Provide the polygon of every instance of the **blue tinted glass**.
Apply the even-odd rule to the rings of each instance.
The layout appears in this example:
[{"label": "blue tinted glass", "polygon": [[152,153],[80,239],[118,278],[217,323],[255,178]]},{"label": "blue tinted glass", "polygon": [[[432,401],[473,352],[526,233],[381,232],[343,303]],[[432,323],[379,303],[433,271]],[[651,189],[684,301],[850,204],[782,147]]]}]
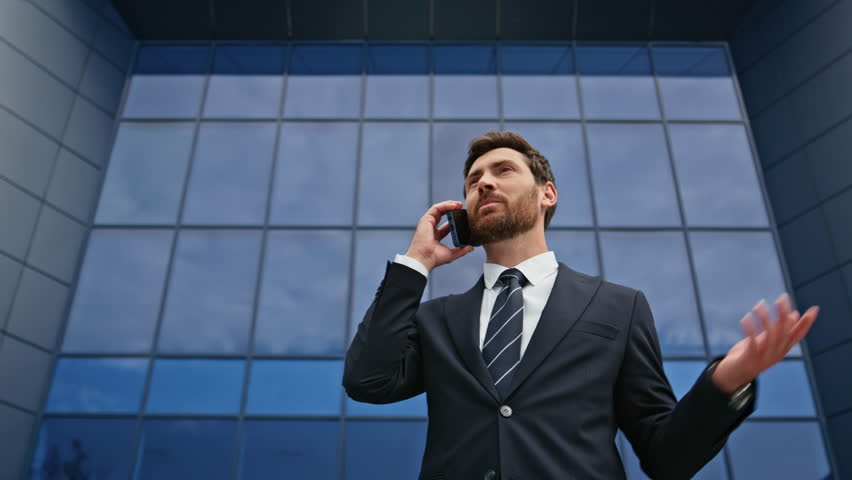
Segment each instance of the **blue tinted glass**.
[{"label": "blue tinted glass", "polygon": [[677,232],[600,232],[605,278],[610,281],[643,291],[651,308],[663,355],[704,355],[704,346],[687,253],[683,233]]},{"label": "blue tinted glass", "polygon": [[354,200],[355,172],[358,143],[358,125],[354,123],[286,123],[282,125],[275,176],[270,216],[270,224],[325,225],[351,225],[353,214],[352,204]]},{"label": "blue tinted glass", "polygon": [[136,419],[45,418],[42,424],[32,463],[29,479],[111,479],[130,478],[132,465],[134,458],[133,450],[136,433]]},{"label": "blue tinted glass", "polygon": [[661,126],[653,124],[594,124],[587,127],[597,212],[599,223],[606,226],[676,226],[681,224],[667,150]]},{"label": "blue tinted glass", "polygon": [[96,223],[161,224],[175,224],[195,127],[190,123],[123,123],[118,131],[96,217]]},{"label": "blue tinted glass", "polygon": [[120,358],[102,359],[64,358],[59,360],[46,408],[50,412],[138,412],[149,360]]},{"label": "blue tinted glass", "polygon": [[740,108],[733,82],[728,69],[725,51],[720,47],[654,47],[653,52],[656,71],[659,76],[660,90],[665,111],[668,119],[741,119]]},{"label": "blue tinted glass", "polygon": [[367,71],[369,75],[366,82],[365,116],[369,118],[385,117],[390,118],[424,118],[429,116],[428,93],[428,47],[424,45],[381,45],[368,47],[368,58]]},{"label": "blue tinted glass", "polygon": [[348,302],[351,231],[272,231],[268,233],[265,261],[255,334],[255,352],[262,353],[317,355],[343,354]]},{"label": "blue tinted glass", "polygon": [[738,478],[762,478],[783,480],[814,479],[830,478],[830,468],[826,459],[824,446],[818,422],[746,422],[734,431],[728,442],[734,476]]},{"label": "blue tinted glass", "polygon": [[[712,354],[723,354],[744,336],[739,322],[755,305],[760,299],[766,299],[774,320],[774,300],[786,289],[771,232],[690,232],[690,238],[704,314],[710,348]],[[799,347],[795,346],[790,354],[799,354]]]},{"label": "blue tinted glass", "polygon": [[347,449],[345,463],[347,480],[366,479],[412,479],[418,477],[425,445],[427,427],[426,422],[409,421],[405,422],[352,421],[347,423],[346,434]]},{"label": "blue tinted glass", "polygon": [[370,45],[367,51],[367,73],[371,75],[429,75],[428,45]]},{"label": "blue tinted glass", "polygon": [[308,421],[296,420],[290,421],[250,420],[245,422],[240,463],[240,480],[266,480],[274,478],[281,478],[283,472],[287,478],[322,479],[337,478],[339,463],[338,455],[340,426],[338,421]]},{"label": "blue tinted glass", "polygon": [[677,170],[687,223],[691,226],[768,226],[768,220],[745,129],[742,125],[675,125],[669,127],[673,154]]},{"label": "blue tinted glass", "polygon": [[437,46],[433,48],[435,73],[434,82],[434,116],[440,118],[496,118],[498,114],[496,66],[494,47],[472,45],[470,46]]},{"label": "blue tinted glass", "polygon": [[407,250],[413,234],[413,230],[358,230],[356,238],[356,255],[354,265],[355,271],[353,288],[354,288],[351,317],[350,338],[354,336],[356,329],[373,300],[377,289],[384,276],[386,269],[386,263],[393,260],[396,254],[404,254]]},{"label": "blue tinted glass", "polygon": [[432,195],[430,203],[436,203],[448,200],[462,201],[464,190],[464,166],[470,142],[475,138],[489,131],[498,129],[497,123],[448,123],[440,122],[433,125],[432,161]]},{"label": "blue tinted glass", "polygon": [[284,113],[285,117],[304,117],[319,118],[342,117],[354,118],[359,116],[361,91],[360,85],[361,77],[361,46],[304,45],[293,48],[291,56],[290,75],[288,79]]},{"label": "blue tinted glass", "polygon": [[584,111],[587,118],[600,119],[656,119],[660,117],[655,84],[651,71],[647,47],[623,46],[610,47],[598,46],[592,47],[577,47],[577,58],[581,81]]},{"label": "blue tinted glass", "polygon": [[259,231],[237,231],[183,230],[179,237],[160,335],[159,350],[170,352],[197,352],[226,353],[245,352],[247,348],[249,328],[251,320],[260,248],[261,235]]},{"label": "blue tinted glass", "polygon": [[230,420],[145,420],[139,453],[138,480],[183,480],[193,478],[215,480],[231,479],[234,460],[237,422]]},{"label": "blue tinted glass", "polygon": [[276,117],[278,113],[283,83],[283,75],[287,48],[283,46],[218,46],[216,50],[213,68],[213,74],[210,79],[203,115],[210,117],[241,117],[245,118]]},{"label": "blue tinted glass", "polygon": [[396,225],[400,226],[415,225],[428,207],[428,182],[422,181],[429,176],[428,153],[429,130],[427,124],[413,123],[394,124],[384,123],[369,123],[364,125],[362,158],[361,167],[358,224],[363,225]]},{"label": "blue tinted glass", "polygon": [[595,276],[599,275],[597,248],[595,242],[594,232],[570,231],[561,231],[547,230],[546,237],[548,246],[553,251],[558,261],[575,270],[586,274]]},{"label": "blue tinted glass", "polygon": [[421,394],[417,396],[403,401],[383,405],[363,403],[347,398],[346,413],[349,416],[387,416],[398,417],[402,416],[423,417],[427,417],[427,403],[425,394]]},{"label": "blue tinted glass", "polygon": [[141,74],[148,75],[157,74],[180,75],[202,74],[206,73],[210,58],[210,50],[208,46],[197,45],[177,46],[172,45],[166,46],[148,45],[140,48],[137,56],[134,74]]},{"label": "blue tinted glass", "polygon": [[[460,294],[470,289],[483,274],[483,266],[485,262],[485,252],[483,248],[476,248],[473,252],[469,253],[453,262],[439,267],[430,272],[431,297],[436,298],[451,294]],[[441,241],[449,248],[454,248],[450,234]]]},{"label": "blue tinted glass", "polygon": [[244,360],[157,359],[155,363],[146,409],[147,413],[189,413],[212,414],[239,414],[245,364]]},{"label": "blue tinted glass", "polygon": [[254,360],[251,367],[251,382],[246,410],[248,414],[326,415],[340,415],[341,409],[343,362],[338,360]]},{"label": "blue tinted glass", "polygon": [[665,361],[664,366],[665,372],[676,398],[679,400],[691,389],[703,371],[707,366],[707,362],[703,361]]},{"label": "blue tinted glass", "polygon": [[803,417],[816,416],[810,383],[803,363],[799,361],[785,361],[777,364],[760,375],[758,382],[757,408],[753,416],[794,416]]},{"label": "blue tinted glass", "polygon": [[585,152],[580,125],[564,123],[516,123],[506,123],[505,130],[520,133],[528,142],[548,159],[555,177],[558,194],[558,207],[551,221],[551,226],[592,226],[591,201],[589,190],[588,173],[585,160]]},{"label": "blue tinted glass", "polygon": [[506,46],[501,49],[502,91],[503,113],[506,118],[579,118],[575,77],[570,75],[573,71],[571,48],[567,46]]},{"label": "blue tinted glass", "polygon": [[146,353],[150,351],[161,299],[173,234],[169,231],[153,230],[103,230],[95,229],[91,234],[70,314],[63,344],[63,351]]},{"label": "blue tinted glass", "polygon": [[253,224],[263,224],[273,155],[276,129],[275,123],[234,122],[230,123],[202,123],[200,130],[186,197],[182,221],[186,224]]}]

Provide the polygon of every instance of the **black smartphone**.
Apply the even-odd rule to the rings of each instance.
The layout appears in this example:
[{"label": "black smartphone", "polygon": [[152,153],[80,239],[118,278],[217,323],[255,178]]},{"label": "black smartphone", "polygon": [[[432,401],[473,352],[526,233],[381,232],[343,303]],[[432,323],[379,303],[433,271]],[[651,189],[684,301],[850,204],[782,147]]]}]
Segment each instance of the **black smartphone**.
[{"label": "black smartphone", "polygon": [[455,247],[472,246],[477,246],[481,245],[472,238],[467,217],[467,211],[464,209],[456,209],[446,213],[447,222],[449,223],[451,232],[452,240]]}]

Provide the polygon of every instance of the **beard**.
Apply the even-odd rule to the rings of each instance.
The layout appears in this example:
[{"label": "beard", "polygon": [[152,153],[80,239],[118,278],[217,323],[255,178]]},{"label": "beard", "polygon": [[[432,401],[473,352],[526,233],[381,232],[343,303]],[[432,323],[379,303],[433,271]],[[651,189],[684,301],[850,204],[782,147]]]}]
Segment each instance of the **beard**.
[{"label": "beard", "polygon": [[481,197],[472,211],[468,211],[468,218],[472,240],[478,244],[485,244],[497,242],[509,239],[532,230],[536,224],[539,212],[538,205],[538,189],[534,185],[527,193],[522,195],[516,200],[502,203],[504,212],[496,211],[500,207],[490,209],[484,213],[480,214],[480,208],[483,202],[488,199],[490,195]]}]

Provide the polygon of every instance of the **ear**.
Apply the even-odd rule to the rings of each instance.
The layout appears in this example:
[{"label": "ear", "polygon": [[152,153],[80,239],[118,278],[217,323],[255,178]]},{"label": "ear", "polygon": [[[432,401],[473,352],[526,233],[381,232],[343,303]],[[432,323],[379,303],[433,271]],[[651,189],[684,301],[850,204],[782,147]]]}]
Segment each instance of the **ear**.
[{"label": "ear", "polygon": [[558,199],[558,193],[555,186],[553,182],[547,181],[542,187],[543,197],[541,201],[541,207],[548,208],[556,204]]}]

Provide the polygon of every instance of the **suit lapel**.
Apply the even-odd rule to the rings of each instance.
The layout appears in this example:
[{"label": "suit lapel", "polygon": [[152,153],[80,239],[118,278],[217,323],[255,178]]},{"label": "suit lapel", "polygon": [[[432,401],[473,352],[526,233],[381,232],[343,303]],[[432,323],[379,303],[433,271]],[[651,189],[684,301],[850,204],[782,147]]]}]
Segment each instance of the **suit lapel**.
[{"label": "suit lapel", "polygon": [[483,360],[479,346],[479,332],[480,314],[484,285],[484,281],[481,276],[479,281],[469,290],[463,294],[448,297],[446,307],[446,320],[448,324],[448,329],[458,352],[469,370],[477,380],[498,403],[500,398],[490,374]]},{"label": "suit lapel", "polygon": [[[556,346],[573,326],[587,307],[600,284],[600,277],[589,277],[581,275],[564,265],[560,263],[556,279],[551,293],[547,301],[537,326],[513,377],[507,398],[511,395],[522,382],[534,371]],[[485,374],[489,375],[486,368]]]}]

